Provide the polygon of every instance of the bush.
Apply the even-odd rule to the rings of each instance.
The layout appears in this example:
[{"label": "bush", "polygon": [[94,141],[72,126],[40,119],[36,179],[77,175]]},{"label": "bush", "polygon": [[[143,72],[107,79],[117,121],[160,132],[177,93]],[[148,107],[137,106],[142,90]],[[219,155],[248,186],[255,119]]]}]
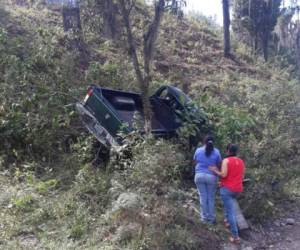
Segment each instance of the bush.
[{"label": "bush", "polygon": [[[127,137],[131,139],[129,141],[125,139],[125,143],[123,151],[110,163],[111,168],[116,169],[125,169],[123,174],[126,176],[126,185],[130,188],[136,186],[142,188],[147,192],[166,192],[162,190],[171,185],[178,184],[181,180],[182,171],[183,171],[189,160],[186,159],[186,155],[180,150],[180,145],[173,144],[171,141],[166,141],[162,139],[152,138],[150,137],[145,140],[138,135],[131,134]],[[128,160],[128,156],[130,156],[128,164],[124,166],[122,162]],[[119,158],[124,157],[125,159]]]},{"label": "bush", "polygon": [[33,210],[33,206],[34,200],[31,194],[25,194],[19,197],[13,198],[11,202],[12,202],[13,206],[18,210],[16,211],[21,211],[28,212]]},{"label": "bush", "polygon": [[110,180],[110,173],[104,170],[100,169],[91,169],[89,165],[87,165],[79,171],[76,177],[75,181],[75,185],[74,189],[76,190],[75,193],[77,200],[83,202],[87,206],[88,210],[94,213],[100,213],[104,212],[109,202],[109,196],[108,191],[111,185]]},{"label": "bush", "polygon": [[[247,215],[259,219],[272,215],[276,210],[276,200],[286,196],[283,191],[284,186],[294,175],[295,167],[300,158],[297,155],[299,136],[299,115],[299,108],[297,108],[298,97],[296,95],[300,93],[299,85],[293,81],[282,82],[287,72],[283,71],[279,73],[271,71],[272,79],[265,82],[245,76],[233,74],[228,74],[218,86],[202,95],[201,102],[211,122],[212,131],[216,137],[217,143],[224,153],[225,146],[230,142],[237,143],[240,147],[240,155],[246,162],[246,178],[250,180],[249,185],[245,190],[242,200],[242,205]],[[261,66],[264,71],[269,72],[265,65]]]},{"label": "bush", "polygon": [[50,190],[54,189],[58,184],[58,180],[54,179],[52,179],[45,181],[41,181],[36,184],[35,187],[38,192],[38,193],[43,194],[47,193]]},{"label": "bush", "polygon": [[[53,28],[45,30],[42,28],[37,28],[38,32],[28,42],[28,36],[24,35],[12,35],[8,36],[5,28],[1,28],[0,33],[0,51],[1,55],[0,64],[0,89],[2,93],[0,100],[0,115],[1,119],[0,128],[0,138],[2,142],[0,148],[0,152],[6,155],[6,161],[10,164],[37,158],[43,158],[48,161],[55,159],[58,152],[64,152],[68,150],[68,140],[78,134],[77,130],[72,130],[71,124],[77,119],[74,113],[73,108],[70,102],[74,102],[76,92],[72,91],[71,98],[68,94],[69,90],[69,82],[78,78],[71,72],[76,72],[74,63],[77,53],[75,52],[68,52],[66,48],[60,45],[61,40],[68,42],[68,38],[64,37],[58,28]],[[26,30],[28,24],[26,18],[24,18],[24,32],[30,32]]]}]

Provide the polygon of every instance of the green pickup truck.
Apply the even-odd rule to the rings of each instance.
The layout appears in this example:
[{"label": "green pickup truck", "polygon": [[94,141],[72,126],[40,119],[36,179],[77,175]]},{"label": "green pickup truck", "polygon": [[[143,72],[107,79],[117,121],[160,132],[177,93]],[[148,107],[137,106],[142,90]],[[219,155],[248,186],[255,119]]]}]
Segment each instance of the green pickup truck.
[{"label": "green pickup truck", "polygon": [[[88,90],[87,94],[83,101],[76,104],[77,109],[83,122],[88,130],[97,138],[100,143],[107,147],[117,146],[121,144],[118,134],[121,129],[127,134],[134,129],[134,123],[135,117],[143,117],[143,108],[141,96],[136,93],[114,90],[95,86],[91,86]],[[169,85],[166,85],[159,88],[149,99],[152,110],[152,118],[151,122],[152,128],[152,133],[157,136],[170,137],[176,135],[176,130],[181,127],[186,120],[187,116],[192,117],[197,126],[201,127],[205,123],[206,119],[198,115],[200,111],[183,92],[177,88]]]}]

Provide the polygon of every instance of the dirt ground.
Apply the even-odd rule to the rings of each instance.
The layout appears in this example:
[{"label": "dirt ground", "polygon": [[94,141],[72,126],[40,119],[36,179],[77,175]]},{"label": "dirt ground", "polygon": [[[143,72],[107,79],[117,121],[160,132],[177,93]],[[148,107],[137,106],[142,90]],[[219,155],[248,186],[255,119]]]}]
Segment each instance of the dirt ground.
[{"label": "dirt ground", "polygon": [[278,218],[274,218],[259,226],[252,226],[250,230],[241,233],[242,243],[238,246],[228,243],[223,244],[223,250],[290,250],[299,250],[300,248],[300,199],[294,203],[290,203],[284,204],[282,208],[282,212],[278,216]]}]

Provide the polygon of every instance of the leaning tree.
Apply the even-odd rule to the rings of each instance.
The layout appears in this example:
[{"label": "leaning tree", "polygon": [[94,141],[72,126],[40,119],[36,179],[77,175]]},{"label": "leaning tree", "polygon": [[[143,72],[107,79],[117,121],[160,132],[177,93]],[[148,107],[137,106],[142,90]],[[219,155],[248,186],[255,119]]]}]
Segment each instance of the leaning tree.
[{"label": "leaning tree", "polygon": [[138,56],[136,41],[133,32],[133,28],[131,22],[131,15],[132,11],[135,7],[135,0],[118,0],[121,14],[126,32],[129,55],[131,57],[137,79],[141,92],[144,110],[144,125],[145,131],[148,135],[151,130],[151,109],[149,99],[149,86],[151,82],[151,65],[155,48],[155,42],[156,42],[163,14],[165,11],[170,10],[174,14],[178,15],[182,9],[185,4],[185,0],[158,0],[154,1],[154,14],[152,19],[149,25],[145,29],[143,33],[143,50],[142,57],[143,55],[142,63]]}]

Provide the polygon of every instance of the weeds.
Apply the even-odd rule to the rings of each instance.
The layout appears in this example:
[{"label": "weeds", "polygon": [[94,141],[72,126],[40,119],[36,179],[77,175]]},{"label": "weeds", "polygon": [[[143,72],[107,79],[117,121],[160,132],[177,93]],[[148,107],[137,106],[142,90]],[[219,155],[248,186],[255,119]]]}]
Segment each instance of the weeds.
[{"label": "weeds", "polygon": [[[73,102],[85,93],[86,85],[95,83],[108,87],[126,89],[137,89],[132,67],[125,55],[121,42],[106,41],[100,32],[99,22],[88,14],[88,0],[83,6],[83,31],[86,49],[89,53],[89,63],[84,63],[79,50],[72,45],[73,35],[64,33],[54,12],[20,8],[1,11],[0,46],[0,119],[0,166],[1,170],[0,219],[0,240],[5,248],[22,249],[30,237],[35,239],[30,247],[35,249],[205,249],[209,246],[217,250],[223,230],[204,227],[199,221],[198,208],[198,198],[191,181],[193,170],[191,160],[194,149],[186,143],[191,135],[199,132],[191,123],[194,117],[187,117],[187,122],[178,134],[178,138],[170,141],[150,137],[146,138],[134,132],[124,138],[124,145],[118,154],[112,154],[109,163],[100,165],[98,170],[90,166],[95,154],[95,145],[92,138],[85,133],[73,109]],[[158,40],[158,49],[154,56],[155,63],[152,87],[171,82],[185,90],[202,106],[209,121],[207,129],[215,135],[218,147],[224,152],[224,146],[230,142],[238,143],[241,149],[240,154],[246,161],[248,183],[240,200],[246,215],[258,220],[277,212],[276,202],[289,193],[298,194],[299,179],[296,169],[299,165],[299,83],[292,78],[293,67],[286,67],[287,61],[265,64],[257,58],[250,56],[248,49],[236,42],[233,47],[236,57],[234,61],[226,60],[222,57],[220,36],[212,21],[196,15],[199,20],[178,22],[169,15],[162,24],[163,31]],[[138,37],[142,37],[139,26],[145,23],[140,20],[135,28]],[[138,202],[138,206],[126,207],[120,202]],[[218,219],[223,216],[218,205]],[[96,24],[90,29],[86,22]],[[136,20],[144,16],[136,13]],[[11,29],[11,22],[16,30]]]}]

